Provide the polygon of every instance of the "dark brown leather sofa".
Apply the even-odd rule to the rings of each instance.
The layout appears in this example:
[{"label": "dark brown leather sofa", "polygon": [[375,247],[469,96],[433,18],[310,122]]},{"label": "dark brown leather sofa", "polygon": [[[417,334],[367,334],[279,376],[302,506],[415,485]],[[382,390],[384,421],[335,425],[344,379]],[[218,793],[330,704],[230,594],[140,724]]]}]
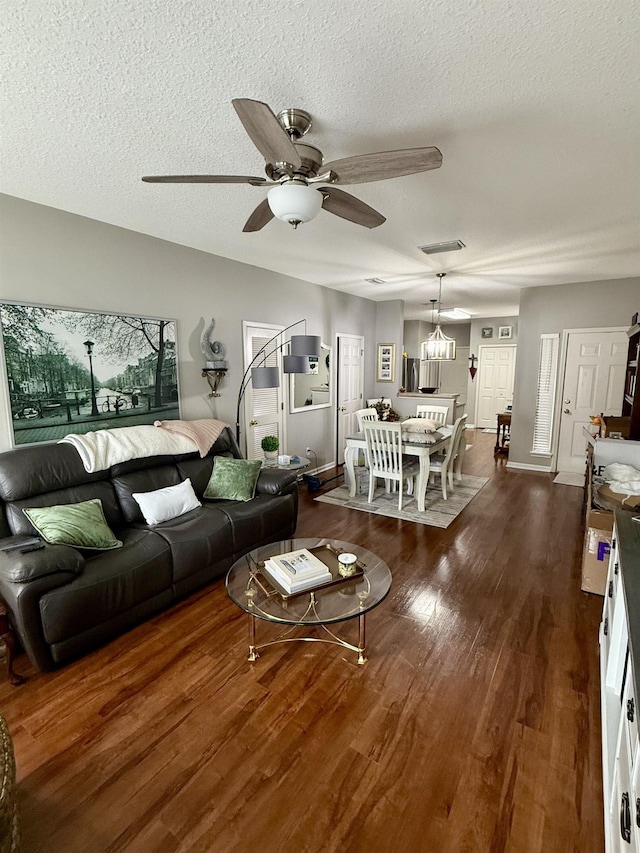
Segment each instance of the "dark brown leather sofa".
[{"label": "dark brown leather sofa", "polygon": [[254,499],[247,501],[204,501],[203,507],[156,526],[147,526],[131,494],[176,485],[189,476],[198,499],[202,499],[217,454],[241,458],[235,439],[227,427],[205,459],[195,454],[143,458],[123,463],[101,472],[87,473],[75,448],[62,444],[19,448],[0,454],[0,537],[35,533],[22,508],[66,504],[100,497],[108,524],[124,546],[112,551],[83,551],[64,545],[46,545],[42,551],[0,553],[0,593],[8,605],[17,634],[32,663],[40,670],[52,669],[115,637],[203,585],[223,576],[236,559],[257,546],[294,535],[297,520],[298,494],[295,473],[277,469],[261,470]]}]

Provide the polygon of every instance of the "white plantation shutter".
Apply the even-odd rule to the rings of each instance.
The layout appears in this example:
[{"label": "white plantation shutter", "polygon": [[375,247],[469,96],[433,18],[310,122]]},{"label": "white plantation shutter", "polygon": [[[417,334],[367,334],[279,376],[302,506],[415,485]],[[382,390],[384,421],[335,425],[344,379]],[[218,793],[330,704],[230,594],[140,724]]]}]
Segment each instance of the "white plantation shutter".
[{"label": "white plantation shutter", "polygon": [[534,427],[532,453],[550,454],[553,429],[554,407],[557,379],[557,373],[559,349],[559,334],[542,334],[541,339]]},{"label": "white plantation shutter", "polygon": [[[245,397],[246,446],[248,459],[263,458],[264,454],[261,448],[261,439],[267,435],[276,435],[283,446],[282,416],[282,387],[274,388],[254,388],[250,380]],[[279,340],[268,343],[278,330],[269,328],[265,333],[256,325],[247,327],[246,333],[249,350],[246,357],[250,362],[266,345],[266,352],[258,358],[255,366],[280,366]]]}]

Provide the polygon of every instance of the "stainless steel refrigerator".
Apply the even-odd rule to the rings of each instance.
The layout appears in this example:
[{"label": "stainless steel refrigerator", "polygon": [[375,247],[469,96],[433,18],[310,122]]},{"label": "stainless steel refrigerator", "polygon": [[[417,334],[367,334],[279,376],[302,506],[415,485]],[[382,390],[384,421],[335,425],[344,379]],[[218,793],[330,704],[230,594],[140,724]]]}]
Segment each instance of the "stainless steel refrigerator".
[{"label": "stainless steel refrigerator", "polygon": [[419,380],[420,360],[416,358],[405,358],[403,361],[403,366],[402,385],[407,392],[414,392],[418,390],[419,384]]}]

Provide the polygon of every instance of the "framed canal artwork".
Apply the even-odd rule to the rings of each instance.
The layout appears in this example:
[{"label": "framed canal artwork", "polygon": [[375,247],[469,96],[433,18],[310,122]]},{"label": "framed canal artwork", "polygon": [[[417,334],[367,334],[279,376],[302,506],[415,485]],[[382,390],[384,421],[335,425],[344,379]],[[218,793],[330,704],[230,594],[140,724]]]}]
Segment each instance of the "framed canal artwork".
[{"label": "framed canal artwork", "polygon": [[3,363],[14,445],[56,441],[69,433],[85,433],[95,430],[152,423],[157,419],[180,419],[179,403],[176,320],[76,310],[11,302],[0,302]]}]

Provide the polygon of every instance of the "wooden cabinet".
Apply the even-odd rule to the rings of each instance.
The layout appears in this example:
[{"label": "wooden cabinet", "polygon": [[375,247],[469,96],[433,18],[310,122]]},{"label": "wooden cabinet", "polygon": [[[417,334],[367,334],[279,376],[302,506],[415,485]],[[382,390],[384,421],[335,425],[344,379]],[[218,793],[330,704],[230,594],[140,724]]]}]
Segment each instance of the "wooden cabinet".
[{"label": "wooden cabinet", "polygon": [[631,417],[630,425],[629,438],[633,440],[640,440],[640,384],[637,380],[638,374],[638,365],[640,358],[640,324],[636,324],[628,330],[629,341],[628,356],[625,380],[625,386],[622,410],[622,417]]},{"label": "wooden cabinet", "polygon": [[638,701],[636,687],[639,679],[635,661],[640,659],[640,523],[633,522],[631,513],[616,511],[600,634],[602,742],[605,842],[606,853],[625,850],[640,853],[640,755],[638,739]]}]

